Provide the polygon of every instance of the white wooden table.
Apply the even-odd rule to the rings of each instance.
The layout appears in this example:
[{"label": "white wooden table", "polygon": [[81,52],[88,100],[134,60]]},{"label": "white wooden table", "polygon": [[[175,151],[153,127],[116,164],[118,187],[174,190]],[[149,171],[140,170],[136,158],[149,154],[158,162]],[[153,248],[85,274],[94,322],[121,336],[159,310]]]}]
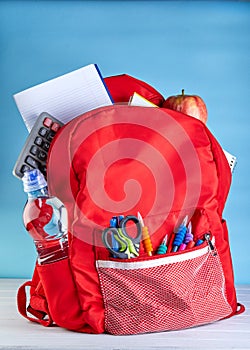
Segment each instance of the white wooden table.
[{"label": "white wooden table", "polygon": [[4,349],[13,350],[17,349],[28,350],[32,349],[37,350],[51,349],[62,350],[66,349],[73,350],[83,349],[92,350],[102,349],[115,350],[125,350],[136,349],[140,350],[157,349],[207,349],[211,350],[218,349],[250,349],[250,285],[242,285],[237,287],[238,300],[245,305],[246,309],[245,313],[234,317],[211,324],[186,330],[130,336],[114,336],[105,334],[97,335],[82,334],[76,333],[57,327],[52,327],[46,328],[28,321],[23,318],[18,314],[16,306],[16,292],[19,285],[23,283],[23,280],[7,279],[0,279],[0,350]]}]

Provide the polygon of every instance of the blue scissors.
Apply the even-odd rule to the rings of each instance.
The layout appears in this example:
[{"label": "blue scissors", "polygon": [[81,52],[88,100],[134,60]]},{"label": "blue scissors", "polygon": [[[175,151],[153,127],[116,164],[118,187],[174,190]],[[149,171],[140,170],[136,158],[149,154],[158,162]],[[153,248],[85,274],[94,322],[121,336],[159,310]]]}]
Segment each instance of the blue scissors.
[{"label": "blue scissors", "polygon": [[[118,222],[117,227],[111,227],[104,229],[102,235],[102,239],[107,249],[111,252],[113,256],[123,259],[129,259],[133,257],[139,256],[139,248],[142,234],[142,230],[140,222],[136,216],[129,215],[123,218]],[[127,225],[130,221],[135,224],[137,232],[135,237],[132,237],[128,232]],[[114,248],[109,242],[113,239],[118,243],[118,249]]]}]

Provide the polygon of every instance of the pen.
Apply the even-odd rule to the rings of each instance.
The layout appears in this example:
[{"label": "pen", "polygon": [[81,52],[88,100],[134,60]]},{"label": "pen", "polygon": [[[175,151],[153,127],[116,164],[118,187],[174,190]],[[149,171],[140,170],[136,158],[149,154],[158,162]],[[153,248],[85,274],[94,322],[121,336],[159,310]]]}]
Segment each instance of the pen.
[{"label": "pen", "polygon": [[197,246],[201,245],[204,241],[202,239],[198,239],[195,244],[195,246]]},{"label": "pen", "polygon": [[167,242],[168,236],[167,233],[163,240],[159,247],[158,247],[156,255],[157,254],[165,254],[167,251]]},{"label": "pen", "polygon": [[190,249],[195,246],[195,242],[192,240],[190,241],[189,242],[186,247],[186,249]]},{"label": "pen", "polygon": [[188,216],[186,216],[183,221],[181,225],[179,227],[175,235],[173,243],[172,252],[177,252],[179,247],[183,241],[186,233],[187,232],[186,223],[187,225]]},{"label": "pen", "polygon": [[193,240],[192,227],[191,220],[188,225],[186,234],[184,239],[184,243],[187,245],[189,242]]},{"label": "pen", "polygon": [[153,249],[150,237],[147,226],[145,226],[141,215],[138,211],[137,216],[139,221],[142,227],[142,241],[145,252],[149,255],[147,256],[152,256],[152,253]]},{"label": "pen", "polygon": [[189,242],[193,240],[192,227],[191,220],[188,225],[187,229],[183,242],[179,247],[178,251],[182,251],[186,249]]},{"label": "pen", "polygon": [[187,245],[185,243],[181,243],[179,247],[178,251],[182,251],[185,250]]}]

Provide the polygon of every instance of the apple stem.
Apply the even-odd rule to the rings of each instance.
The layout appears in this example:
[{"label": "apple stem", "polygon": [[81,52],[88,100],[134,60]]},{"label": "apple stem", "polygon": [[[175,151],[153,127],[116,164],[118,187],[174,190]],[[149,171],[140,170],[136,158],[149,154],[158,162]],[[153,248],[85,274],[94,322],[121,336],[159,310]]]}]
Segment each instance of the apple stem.
[{"label": "apple stem", "polygon": [[182,89],[182,96],[184,96],[184,89]]}]

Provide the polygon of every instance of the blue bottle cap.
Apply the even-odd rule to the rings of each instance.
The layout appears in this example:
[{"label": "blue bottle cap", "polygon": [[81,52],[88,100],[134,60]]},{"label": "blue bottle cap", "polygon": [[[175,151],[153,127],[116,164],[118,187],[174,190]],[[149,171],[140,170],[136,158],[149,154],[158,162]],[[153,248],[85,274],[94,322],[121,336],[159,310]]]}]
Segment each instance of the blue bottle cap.
[{"label": "blue bottle cap", "polygon": [[33,169],[25,172],[23,177],[22,178],[24,190],[24,192],[31,192],[36,191],[45,187],[47,187],[47,183],[45,179],[43,174],[41,173],[39,169]]}]

